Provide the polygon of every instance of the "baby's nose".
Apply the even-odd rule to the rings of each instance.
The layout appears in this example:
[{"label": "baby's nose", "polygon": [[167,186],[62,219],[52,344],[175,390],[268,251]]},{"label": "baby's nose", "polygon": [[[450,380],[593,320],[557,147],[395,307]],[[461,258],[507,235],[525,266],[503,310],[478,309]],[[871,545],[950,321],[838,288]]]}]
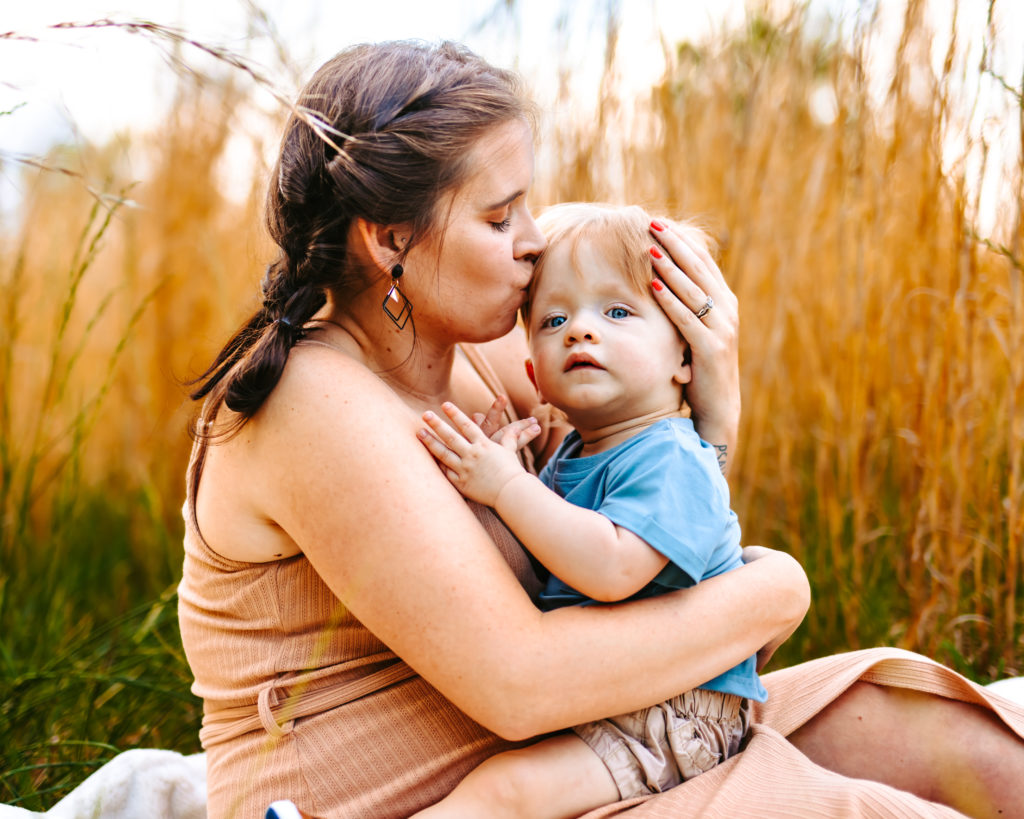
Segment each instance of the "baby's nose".
[{"label": "baby's nose", "polygon": [[582,340],[593,342],[597,341],[597,334],[595,330],[585,322],[577,320],[573,322],[566,334],[566,340],[568,344],[576,343]]}]

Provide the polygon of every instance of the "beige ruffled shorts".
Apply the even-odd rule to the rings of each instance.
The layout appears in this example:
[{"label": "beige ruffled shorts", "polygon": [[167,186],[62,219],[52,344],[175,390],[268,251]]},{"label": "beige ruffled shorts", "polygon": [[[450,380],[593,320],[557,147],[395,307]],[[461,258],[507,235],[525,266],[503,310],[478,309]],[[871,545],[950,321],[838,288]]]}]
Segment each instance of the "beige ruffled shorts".
[{"label": "beige ruffled shorts", "polygon": [[602,760],[614,779],[622,799],[662,792],[706,771],[739,752],[749,727],[749,701],[738,696],[704,689],[695,689],[654,706],[630,713],[579,725],[573,729]]}]

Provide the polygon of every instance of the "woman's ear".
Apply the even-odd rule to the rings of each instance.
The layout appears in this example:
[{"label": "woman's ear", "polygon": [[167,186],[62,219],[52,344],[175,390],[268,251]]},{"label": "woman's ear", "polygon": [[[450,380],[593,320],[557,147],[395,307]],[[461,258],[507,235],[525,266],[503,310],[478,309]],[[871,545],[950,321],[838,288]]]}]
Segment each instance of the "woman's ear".
[{"label": "woman's ear", "polygon": [[399,262],[402,253],[408,244],[411,231],[409,226],[404,224],[382,225],[371,222],[363,218],[356,218],[354,222],[356,231],[369,259],[379,270],[390,273],[391,269]]}]

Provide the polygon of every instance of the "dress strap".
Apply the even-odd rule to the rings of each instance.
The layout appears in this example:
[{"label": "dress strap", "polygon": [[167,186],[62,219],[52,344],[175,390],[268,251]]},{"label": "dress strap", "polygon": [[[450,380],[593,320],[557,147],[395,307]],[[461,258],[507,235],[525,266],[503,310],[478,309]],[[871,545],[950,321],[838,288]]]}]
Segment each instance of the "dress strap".
[{"label": "dress strap", "polygon": [[[459,348],[480,379],[495,398],[506,391],[497,374],[481,351],[474,345],[469,344],[463,345],[459,344]],[[533,452],[529,447],[524,447],[517,452],[524,467],[532,474],[536,474]],[[506,425],[520,419],[510,400],[503,414]]]}]

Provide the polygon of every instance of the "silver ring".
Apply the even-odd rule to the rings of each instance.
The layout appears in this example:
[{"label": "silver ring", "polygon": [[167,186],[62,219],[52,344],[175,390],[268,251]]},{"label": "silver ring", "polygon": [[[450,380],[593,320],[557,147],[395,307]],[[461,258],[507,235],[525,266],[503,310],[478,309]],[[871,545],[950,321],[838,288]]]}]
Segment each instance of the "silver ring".
[{"label": "silver ring", "polygon": [[712,298],[709,295],[705,303],[696,314],[696,318],[701,319],[714,307],[714,303]]}]

